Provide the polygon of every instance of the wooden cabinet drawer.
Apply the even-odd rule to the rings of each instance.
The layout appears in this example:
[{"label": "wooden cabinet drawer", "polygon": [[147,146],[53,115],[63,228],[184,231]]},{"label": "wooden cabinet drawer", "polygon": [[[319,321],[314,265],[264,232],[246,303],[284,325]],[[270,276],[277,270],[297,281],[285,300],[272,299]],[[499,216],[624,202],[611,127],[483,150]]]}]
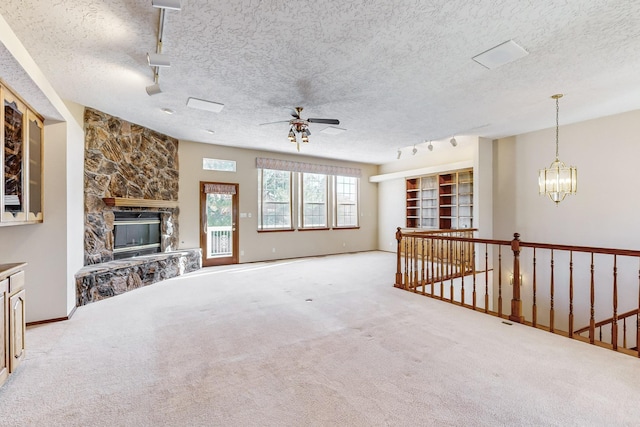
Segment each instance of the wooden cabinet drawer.
[{"label": "wooden cabinet drawer", "polygon": [[23,288],[24,288],[25,282],[25,271],[21,271],[14,274],[9,277],[9,294],[12,294]]}]

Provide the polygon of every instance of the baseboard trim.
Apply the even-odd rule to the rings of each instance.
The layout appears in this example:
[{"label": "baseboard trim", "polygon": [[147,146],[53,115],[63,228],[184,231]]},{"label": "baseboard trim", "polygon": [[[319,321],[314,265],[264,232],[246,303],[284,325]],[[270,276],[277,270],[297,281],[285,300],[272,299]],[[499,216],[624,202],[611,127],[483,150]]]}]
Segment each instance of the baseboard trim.
[{"label": "baseboard trim", "polygon": [[65,317],[55,318],[51,319],[47,319],[33,322],[27,322],[26,325],[27,327],[44,324],[51,323],[52,323],[69,320],[74,314],[78,306],[74,306],[70,313]]}]

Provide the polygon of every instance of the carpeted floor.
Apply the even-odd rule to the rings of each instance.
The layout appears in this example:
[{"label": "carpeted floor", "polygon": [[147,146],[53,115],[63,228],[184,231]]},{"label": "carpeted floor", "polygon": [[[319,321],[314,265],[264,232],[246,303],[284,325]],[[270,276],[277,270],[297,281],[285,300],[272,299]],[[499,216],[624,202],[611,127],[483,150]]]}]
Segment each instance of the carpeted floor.
[{"label": "carpeted floor", "polygon": [[209,268],[79,308],[71,320],[27,329],[28,358],[0,390],[0,426],[464,426],[635,426],[640,424],[640,360],[521,325],[506,325],[499,319],[393,288],[395,254],[373,252],[296,260]]}]

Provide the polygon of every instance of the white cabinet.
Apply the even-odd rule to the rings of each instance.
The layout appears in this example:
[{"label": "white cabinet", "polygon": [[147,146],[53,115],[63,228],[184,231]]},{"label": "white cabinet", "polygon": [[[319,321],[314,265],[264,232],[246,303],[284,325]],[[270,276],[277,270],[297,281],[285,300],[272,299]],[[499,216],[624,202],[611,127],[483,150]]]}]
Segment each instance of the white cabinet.
[{"label": "white cabinet", "polygon": [[24,359],[25,355],[25,333],[26,329],[25,316],[25,274],[24,270],[25,262],[15,264],[0,264],[0,314],[1,318],[0,337],[0,385],[6,380],[10,373],[14,372]]}]

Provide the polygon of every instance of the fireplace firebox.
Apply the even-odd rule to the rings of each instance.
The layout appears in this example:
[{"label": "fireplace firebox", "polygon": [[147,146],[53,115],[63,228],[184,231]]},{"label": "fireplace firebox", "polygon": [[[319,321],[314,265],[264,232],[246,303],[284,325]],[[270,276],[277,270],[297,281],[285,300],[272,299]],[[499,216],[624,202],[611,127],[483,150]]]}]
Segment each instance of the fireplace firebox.
[{"label": "fireplace firebox", "polygon": [[113,255],[114,259],[121,259],[161,252],[161,217],[159,212],[126,212],[118,211],[114,213],[114,246]]}]

